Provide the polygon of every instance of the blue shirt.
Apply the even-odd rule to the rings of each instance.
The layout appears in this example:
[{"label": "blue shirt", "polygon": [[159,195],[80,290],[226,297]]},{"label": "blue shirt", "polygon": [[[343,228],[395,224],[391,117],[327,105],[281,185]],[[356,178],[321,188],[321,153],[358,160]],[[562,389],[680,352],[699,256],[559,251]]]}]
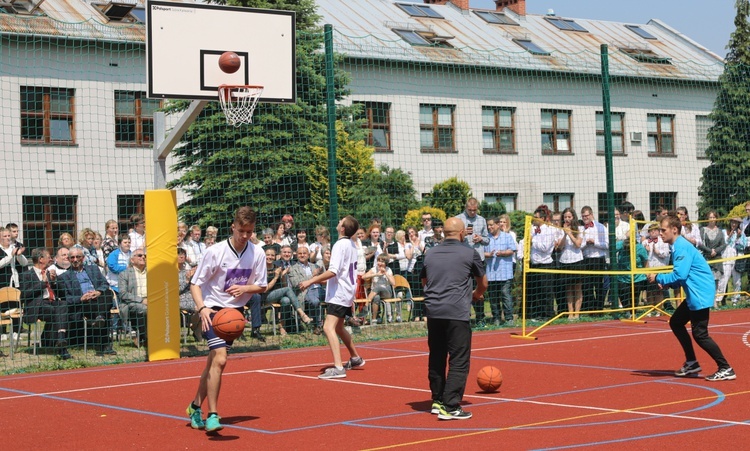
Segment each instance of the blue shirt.
[{"label": "blue shirt", "polygon": [[516,244],[511,235],[506,232],[500,232],[496,238],[490,234],[489,239],[489,244],[484,247],[484,251],[488,253],[492,253],[493,257],[488,257],[485,262],[488,281],[505,281],[513,278],[513,255],[499,257],[495,254],[498,250],[503,251],[512,250],[515,254],[516,248]]},{"label": "blue shirt", "polygon": [[715,291],[715,283],[713,274],[708,264],[698,249],[683,237],[679,236],[671,247],[672,263],[674,267],[672,273],[656,274],[656,283],[674,288],[684,288],[686,295],[686,301],[689,309],[693,311],[709,308],[714,305]]},{"label": "blue shirt", "polygon": [[90,291],[94,291],[94,287],[92,282],[88,274],[85,270],[80,271],[74,271],[77,279],[80,284],[82,295]]}]

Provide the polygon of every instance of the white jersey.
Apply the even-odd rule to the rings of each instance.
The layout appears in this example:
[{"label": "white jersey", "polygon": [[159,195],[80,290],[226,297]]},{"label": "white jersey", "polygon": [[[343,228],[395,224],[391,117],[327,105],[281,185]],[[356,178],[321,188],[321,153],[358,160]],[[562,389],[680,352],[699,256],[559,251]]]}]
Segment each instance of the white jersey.
[{"label": "white jersey", "polygon": [[330,264],[328,270],[334,273],[334,277],[328,280],[326,290],[326,302],[328,303],[351,307],[355,296],[357,268],[357,246],[355,242],[347,238],[342,238],[335,243],[332,249]]},{"label": "white jersey", "polygon": [[238,297],[231,296],[226,290],[233,285],[249,285],[253,284],[262,287],[267,286],[267,275],[265,254],[261,246],[248,242],[244,250],[240,254],[232,247],[228,239],[207,248],[190,282],[200,287],[202,292],[204,303],[207,307],[227,307],[242,308],[249,300],[252,294],[244,294]]}]

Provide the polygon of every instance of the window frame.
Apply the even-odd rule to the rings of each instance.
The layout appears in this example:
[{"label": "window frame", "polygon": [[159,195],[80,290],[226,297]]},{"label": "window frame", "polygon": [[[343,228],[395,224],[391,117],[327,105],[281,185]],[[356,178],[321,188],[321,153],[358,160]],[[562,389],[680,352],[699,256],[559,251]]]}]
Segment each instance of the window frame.
[{"label": "window frame", "polygon": [[122,233],[129,230],[132,225],[131,220],[131,216],[134,214],[145,214],[145,196],[142,194],[117,194],[117,219],[119,229]]},{"label": "window frame", "polygon": [[[75,237],[77,236],[77,220],[78,214],[77,207],[78,195],[70,195],[54,196],[48,195],[22,195],[22,226],[25,234],[24,238],[25,244],[31,248],[40,247],[35,240],[31,239],[31,235],[37,235],[40,228],[44,243],[43,247],[49,250],[54,257],[58,246],[59,235],[62,231],[70,233]],[[27,210],[28,205],[41,205],[42,220],[29,218]],[[71,211],[63,212],[65,216],[72,217],[72,220],[59,219],[55,220],[54,216],[61,216],[58,211],[69,207]],[[58,236],[54,236],[57,229]]]},{"label": "window frame", "polygon": [[[697,159],[707,159],[706,151],[710,144],[708,137],[708,132],[714,123],[708,115],[696,115],[695,118],[696,124],[695,128],[696,134],[696,155]],[[702,130],[706,130],[704,134],[700,134]],[[703,143],[705,143],[705,147],[701,149]]]},{"label": "window frame", "polygon": [[623,53],[624,53],[634,60],[640,63],[649,64],[672,65],[671,58],[667,57],[661,56],[649,49],[627,48],[624,47],[619,49]]},{"label": "window frame", "polygon": [[543,56],[549,56],[551,53],[547,51],[542,48],[529,39],[513,39],[514,44],[515,43],[528,52],[534,55]]},{"label": "window frame", "polygon": [[[675,146],[675,115],[672,114],[647,113],[647,155],[654,157],[676,157]],[[671,136],[671,152],[665,153],[661,151],[663,141],[666,136]],[[663,118],[667,117],[671,119],[671,130],[669,133],[662,131],[662,126]],[[656,132],[649,131],[648,120],[651,116],[656,118]],[[655,140],[655,150],[651,151],[651,140],[652,136]]]},{"label": "window frame", "polygon": [[397,6],[405,12],[411,17],[415,17],[437,19],[444,19],[444,17],[435,11],[428,5],[424,4],[408,3],[396,3]]},{"label": "window frame", "polygon": [[557,28],[564,31],[568,31],[583,32],[588,33],[589,31],[572,19],[565,19],[557,17],[545,17],[546,20]]},{"label": "window frame", "polygon": [[[37,144],[46,145],[53,145],[72,146],[76,145],[75,100],[75,88],[66,88],[31,86],[21,86],[20,89],[21,145],[33,145]],[[35,139],[24,136],[24,121],[31,119],[38,120],[40,117],[42,121],[42,128],[41,139]],[[62,121],[66,121],[70,138],[65,140],[52,139],[52,121]],[[52,112],[52,94],[66,94],[68,101],[69,112]],[[37,92],[41,92],[42,96],[42,104],[40,110],[25,110],[24,106],[28,103],[23,100],[30,93],[34,96]],[[32,128],[28,126],[25,128]]]},{"label": "window frame", "polygon": [[[361,126],[368,130],[367,144],[375,149],[375,152],[384,153],[393,152],[392,147],[391,135],[390,112],[391,102],[361,101],[354,101],[353,104],[362,105],[364,118],[365,123]],[[386,147],[376,146],[374,140],[374,130],[383,130],[385,134]],[[384,114],[386,121],[385,123],[376,123],[374,120],[375,116],[374,111],[376,107],[383,107]]]},{"label": "window frame", "polygon": [[[554,138],[551,140],[552,148],[547,150],[544,149],[544,141],[542,138],[542,148],[541,150],[543,155],[573,155],[572,142],[572,110],[542,109],[540,115],[546,112],[552,113],[552,128],[544,128],[542,124],[540,124],[540,138],[546,134],[552,134]],[[568,149],[562,151],[558,150],[558,143],[559,139],[557,135],[562,133],[567,131],[567,143]],[[563,130],[558,128],[558,113],[567,113],[568,117],[568,128]]]},{"label": "window frame", "polygon": [[626,23],[625,27],[642,38],[645,39],[653,40],[657,40],[659,38],[657,38],[650,33],[645,30],[639,25],[627,25]]},{"label": "window frame", "polygon": [[[157,109],[162,108],[162,101],[157,99],[148,99],[146,93],[141,91],[115,90],[114,95],[115,146],[120,148],[131,147],[150,147],[154,141],[153,130],[154,132],[154,119],[153,114],[150,116],[144,116],[143,111],[143,101],[150,102],[155,101],[159,104]],[[128,115],[118,114],[118,102],[124,102],[124,100],[118,100],[118,95],[133,94],[133,115]],[[125,141],[118,139],[123,132],[117,131],[122,121],[135,126],[135,140],[131,141]],[[150,138],[148,133],[144,132],[145,124],[150,124],[152,132]]]},{"label": "window frame", "polygon": [[492,11],[488,11],[474,10],[473,12],[479,17],[486,22],[490,24],[497,25],[504,25],[519,26],[519,24],[511,19],[504,13]]},{"label": "window frame", "polygon": [[[484,119],[484,111],[493,111],[493,127],[484,126],[484,120],[482,120],[483,150],[483,154],[517,154],[515,127],[515,121],[516,117],[515,113],[516,107],[490,106],[482,106],[482,116]],[[502,127],[500,124],[500,111],[510,111],[511,115],[511,127]],[[509,132],[511,137],[511,150],[501,149],[501,136],[505,133]],[[493,136],[493,148],[484,147],[484,132],[492,132]]]},{"label": "window frame", "polygon": [[[598,209],[597,214],[598,218],[598,222],[604,224],[608,223],[607,192],[597,192],[597,203]],[[622,204],[627,200],[628,192],[616,192],[613,193],[615,209],[619,209]]]},{"label": "window frame", "polygon": [[[610,115],[615,116],[616,115],[620,117],[621,130],[617,131],[612,130],[612,137],[613,141],[618,135],[620,138],[622,151],[615,151],[613,145],[613,155],[627,155],[625,146],[626,142],[625,137],[625,112],[611,112]],[[596,155],[605,155],[605,149],[599,149],[599,136],[604,136],[604,129],[599,129],[598,125],[599,121],[598,118],[600,114],[602,117],[602,124],[604,112],[598,111],[595,114],[595,121],[597,141],[596,142]]]},{"label": "window frame", "polygon": [[[543,198],[542,203],[550,206],[550,210],[553,212],[562,212],[566,207],[561,207],[561,196],[569,196],[569,207],[575,209],[575,198],[574,193],[566,192],[568,193],[543,193]],[[553,198],[550,200],[546,199],[550,196]]]},{"label": "window frame", "polygon": [[650,220],[655,220],[657,212],[656,208],[661,205],[665,206],[669,212],[677,209],[677,192],[649,192],[649,216]]},{"label": "window frame", "polygon": [[[455,116],[456,106],[447,104],[419,104],[420,148],[420,152],[425,153],[457,153],[455,134],[456,130],[455,125]],[[440,108],[449,108],[451,113],[451,125],[439,125],[439,112]],[[444,148],[440,147],[440,130],[450,130],[451,144],[450,148]],[[422,147],[421,136],[423,130],[432,130],[432,147]],[[432,121],[430,125],[421,123],[422,108],[432,108],[431,113]]]},{"label": "window frame", "polygon": [[[484,193],[483,199],[489,203],[502,203],[505,207],[507,213],[518,210],[518,193]],[[508,209],[508,204],[511,203],[512,205],[512,209]],[[508,202],[508,197],[510,202]]]}]

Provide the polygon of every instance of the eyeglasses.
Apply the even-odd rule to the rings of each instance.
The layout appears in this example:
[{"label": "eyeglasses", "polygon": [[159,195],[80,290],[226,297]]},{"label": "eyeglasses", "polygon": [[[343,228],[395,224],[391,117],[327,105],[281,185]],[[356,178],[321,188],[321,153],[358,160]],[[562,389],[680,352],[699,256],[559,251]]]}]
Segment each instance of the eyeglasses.
[{"label": "eyeglasses", "polygon": [[427,221],[431,221],[431,218],[422,218],[423,223],[424,222]]},{"label": "eyeglasses", "polygon": [[146,254],[136,254],[133,256],[138,257],[144,257],[145,259],[146,255]]},{"label": "eyeglasses", "polygon": [[83,259],[83,256],[69,256],[68,258],[71,260]]}]

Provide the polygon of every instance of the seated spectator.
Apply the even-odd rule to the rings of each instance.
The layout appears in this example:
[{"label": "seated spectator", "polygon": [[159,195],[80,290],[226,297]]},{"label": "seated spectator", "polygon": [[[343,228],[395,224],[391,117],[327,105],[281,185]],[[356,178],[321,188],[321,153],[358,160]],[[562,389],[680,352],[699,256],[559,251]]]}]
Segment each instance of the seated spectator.
[{"label": "seated spectator", "polygon": [[75,247],[69,250],[70,268],[62,274],[58,274],[58,296],[61,296],[68,307],[69,321],[78,322],[85,318],[91,320],[90,326],[91,336],[97,356],[116,355],[116,351],[112,350],[111,339],[108,333],[108,323],[107,319],[112,303],[112,297],[109,285],[104,277],[98,269],[92,265],[87,266],[83,264],[83,250]]},{"label": "seated spectator", "polygon": [[126,270],[130,263],[132,253],[131,250],[131,240],[128,234],[123,233],[120,237],[120,243],[118,248],[110,254],[107,260],[107,265],[108,269],[107,274],[107,280],[110,286],[115,292],[119,294],[119,275]]},{"label": "seated spectator", "polygon": [[75,241],[73,237],[70,233],[64,232],[59,236],[58,245],[60,247],[65,247],[69,249],[75,245]]},{"label": "seated spectator", "polygon": [[310,250],[310,245],[307,241],[307,233],[305,229],[299,229],[296,233],[296,239],[291,243],[292,249],[296,256],[296,252],[300,247],[304,247]]},{"label": "seated spectator", "polygon": [[130,321],[131,325],[138,333],[134,340],[134,344],[139,347],[147,343],[146,327],[147,307],[148,303],[147,294],[146,261],[146,252],[141,248],[134,251],[131,258],[130,265],[126,270],[119,275],[119,298],[120,314],[124,323]]},{"label": "seated spectator", "polygon": [[302,246],[297,249],[297,263],[291,266],[289,277],[290,283],[301,305],[306,305],[308,311],[313,312],[314,320],[309,318],[300,308],[298,311],[303,323],[307,326],[311,325],[315,327],[314,331],[317,335],[321,333],[320,324],[320,316],[319,307],[325,296],[324,288],[319,284],[313,284],[305,290],[300,290],[299,285],[302,282],[308,280],[317,275],[322,274],[323,268],[313,263],[309,263],[309,251],[307,247]]},{"label": "seated spectator", "polygon": [[285,239],[285,233],[286,231],[285,226],[282,222],[276,225],[274,230],[273,243],[278,244],[279,246],[286,245],[290,245]]},{"label": "seated spectator", "polygon": [[177,243],[177,247],[186,250],[186,262],[191,266],[197,266],[197,260],[196,256],[193,251],[193,249],[187,241],[187,226],[183,221],[178,222]]},{"label": "seated spectator", "polygon": [[319,263],[322,257],[323,249],[328,248],[329,250],[331,246],[330,239],[330,233],[328,229],[324,226],[317,226],[315,229],[315,233],[316,241],[309,246],[310,252],[310,262],[315,263]]},{"label": "seated spectator", "polygon": [[93,242],[93,247],[96,253],[97,259],[97,263],[101,272],[106,275],[106,259],[105,259],[102,247],[103,238],[98,232],[94,232],[95,236]]},{"label": "seated spectator", "polygon": [[[377,317],[382,299],[392,298],[395,281],[391,270],[387,266],[389,258],[386,254],[378,256],[375,266],[364,274],[363,279],[366,281],[371,279],[371,289],[368,298],[371,302],[372,310],[372,323],[376,325],[378,321]],[[382,322],[387,318],[388,323],[393,321],[390,304],[385,302],[385,312],[381,321]],[[398,304],[398,312],[400,312],[400,302]],[[402,320],[398,314],[398,321]]]},{"label": "seated spectator", "polygon": [[281,224],[283,224],[284,228],[282,245],[285,244],[291,245],[295,240],[295,236],[293,232],[294,228],[294,220],[292,215],[287,213],[281,219]]},{"label": "seated spectator", "polygon": [[56,253],[55,259],[53,264],[48,267],[49,271],[57,273],[54,275],[59,276],[66,272],[70,268],[69,253],[69,249],[65,247],[59,247]]},{"label": "seated spectator", "polygon": [[21,274],[20,279],[21,300],[25,306],[25,318],[27,323],[33,323],[39,320],[46,322],[45,328],[55,332],[55,345],[57,356],[66,361],[72,357],[67,349],[68,307],[62,300],[55,295],[55,289],[57,285],[57,273],[46,269],[52,260],[48,251],[42,248],[33,249],[31,254],[33,265],[32,269]]},{"label": "seated spectator", "polygon": [[[290,246],[283,246],[281,251],[288,250],[289,256],[288,260],[283,257],[279,260],[271,260],[272,249],[266,250],[266,258],[268,277],[268,283],[264,296],[266,304],[280,304],[281,306],[292,305],[295,310],[305,324],[309,324],[311,320],[304,312],[300,306],[297,296],[289,285],[288,278],[288,274],[291,269],[290,258],[291,260],[291,250]],[[279,325],[280,333],[283,337],[287,334],[284,324],[283,318],[279,317]]]},{"label": "seated spectator", "polygon": [[322,256],[321,266],[323,267],[324,271],[329,269],[328,268],[331,260],[331,249],[330,247],[326,247],[323,252],[323,258]]},{"label": "seated spectator", "polygon": [[267,228],[262,231],[262,235],[264,243],[262,247],[264,251],[269,249],[273,249],[275,254],[276,258],[280,258],[281,248],[279,244],[274,242],[274,237],[272,229]]},{"label": "seated spectator", "polygon": [[188,312],[192,314],[196,311],[196,306],[190,290],[190,281],[195,272],[198,267],[190,267],[186,262],[186,253],[184,249],[179,248],[177,249],[178,257],[178,274],[180,303],[180,309]]}]

